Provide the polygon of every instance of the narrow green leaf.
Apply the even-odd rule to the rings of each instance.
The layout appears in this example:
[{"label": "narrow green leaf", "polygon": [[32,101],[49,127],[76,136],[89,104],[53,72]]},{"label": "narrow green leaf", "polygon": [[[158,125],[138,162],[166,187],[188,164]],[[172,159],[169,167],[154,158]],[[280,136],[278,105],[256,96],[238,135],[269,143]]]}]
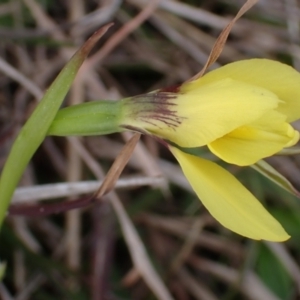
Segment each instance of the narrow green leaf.
[{"label": "narrow green leaf", "polygon": [[275,299],[293,299],[293,282],[290,276],[278,259],[274,255],[264,244],[260,244],[260,249],[257,262],[257,267],[256,267],[258,275],[262,280],[265,285],[279,297]]},{"label": "narrow green leaf", "polygon": [[279,153],[275,154],[278,155],[293,155],[300,154],[300,147],[296,147],[298,146],[295,147],[291,147],[282,149]]},{"label": "narrow green leaf", "polygon": [[272,181],[285,190],[299,198],[300,198],[300,192],[282,175],[278,172],[270,165],[265,161],[264,160],[260,160],[255,164],[250,166],[254,169]]},{"label": "narrow green leaf", "polygon": [[87,55],[98,40],[107,30],[112,25],[110,24],[105,26],[93,34],[79,50],[74,55],[60,73],[47,91],[42,99],[26,123],[21,130],[14,143],[10,152],[2,173],[0,180],[0,228],[3,221],[8,206],[13,193],[29,161],[45,137],[49,128],[71,85],[75,77],[77,72]]}]

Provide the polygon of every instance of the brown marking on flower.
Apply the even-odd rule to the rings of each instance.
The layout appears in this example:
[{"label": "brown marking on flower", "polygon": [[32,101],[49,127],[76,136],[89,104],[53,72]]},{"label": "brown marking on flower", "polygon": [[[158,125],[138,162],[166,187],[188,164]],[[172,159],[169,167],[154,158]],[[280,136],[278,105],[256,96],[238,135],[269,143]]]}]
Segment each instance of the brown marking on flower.
[{"label": "brown marking on flower", "polygon": [[132,117],[136,118],[144,122],[163,130],[164,126],[166,126],[174,130],[181,124],[184,117],[178,116],[178,110],[176,110],[177,102],[176,104],[177,94],[169,92],[164,92],[160,91],[142,95],[131,98],[132,110]]}]

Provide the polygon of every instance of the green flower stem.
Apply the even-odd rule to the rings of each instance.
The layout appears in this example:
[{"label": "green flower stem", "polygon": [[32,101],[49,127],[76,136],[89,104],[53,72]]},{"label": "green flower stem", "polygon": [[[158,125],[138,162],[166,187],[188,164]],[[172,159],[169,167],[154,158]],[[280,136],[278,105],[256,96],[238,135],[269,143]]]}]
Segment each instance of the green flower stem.
[{"label": "green flower stem", "polygon": [[122,119],[122,107],[120,101],[112,101],[102,100],[100,101],[95,101],[72,106],[59,110],[48,131],[47,135],[64,136],[77,136],[102,135],[124,131],[120,126]]}]

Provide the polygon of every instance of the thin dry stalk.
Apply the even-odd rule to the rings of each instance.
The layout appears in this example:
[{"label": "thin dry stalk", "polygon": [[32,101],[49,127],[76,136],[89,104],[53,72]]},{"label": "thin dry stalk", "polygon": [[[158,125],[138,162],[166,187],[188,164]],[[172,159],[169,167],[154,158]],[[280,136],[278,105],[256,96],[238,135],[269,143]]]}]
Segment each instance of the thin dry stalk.
[{"label": "thin dry stalk", "polygon": [[[184,239],[191,230],[192,220],[182,220],[182,218],[166,217],[159,216],[147,213],[149,214],[143,214],[139,220],[142,223],[164,232]],[[221,238],[217,235],[207,232],[203,230],[200,235],[198,235],[196,240],[197,246],[204,247],[216,252],[221,253],[228,256],[232,258],[239,259],[243,258],[245,253],[243,247],[236,242],[230,240],[223,237]],[[202,221],[205,224],[209,224],[211,219],[202,217]]]},{"label": "thin dry stalk", "polygon": [[196,298],[194,299],[203,300],[217,300],[218,298],[204,285],[198,280],[195,279],[186,269],[182,268],[176,272],[178,274],[176,274],[181,283],[182,283],[189,292],[191,294]]},{"label": "thin dry stalk", "polygon": [[113,164],[109,170],[103,182],[100,187],[97,191],[94,196],[94,198],[99,199],[104,195],[110,192],[114,187],[117,181],[123,170],[127,164],[134,149],[136,145],[139,140],[141,135],[136,133],[132,137],[126,144],[122,150],[119,155],[115,160]]},{"label": "thin dry stalk", "polygon": [[128,22],[108,40],[100,50],[88,59],[86,63],[83,67],[79,72],[79,76],[83,74],[88,72],[113,50],[123,40],[132,32],[136,29],[152,15],[156,8],[160,0],[154,0],[148,2],[147,6],[135,17],[130,21]]},{"label": "thin dry stalk", "polygon": [[32,278],[28,280],[24,289],[18,293],[14,300],[29,300],[32,298],[32,294],[40,288],[42,284],[46,283],[46,279],[44,275],[43,274],[39,274],[37,275],[36,275]]},{"label": "thin dry stalk", "polygon": [[[163,0],[158,4],[159,8],[163,9],[171,13],[182,17],[195,22],[209,26],[213,28],[219,29],[223,29],[227,25],[228,21],[226,18],[217,15],[209,12],[200,8],[193,7],[183,2],[179,2],[171,0]],[[140,7],[145,5],[149,2],[146,0],[127,0],[131,3]]]},{"label": "thin dry stalk", "polygon": [[[66,255],[67,263],[70,268],[74,270],[79,270],[81,263],[81,232],[82,228],[81,221],[81,212],[79,209],[71,211],[66,214]],[[79,155],[73,147],[69,141],[67,147],[68,154],[67,171],[67,181],[71,182],[75,182],[80,180],[82,176],[82,166],[81,159]],[[70,93],[70,99],[69,104],[74,105],[79,104],[84,102],[84,85],[82,81],[77,78],[71,88]],[[70,22],[74,22],[84,14],[84,6],[82,0],[74,0],[69,7],[70,17]],[[73,32],[72,32],[74,37],[74,30]]]},{"label": "thin dry stalk", "polygon": [[[69,182],[50,184],[41,185],[37,185],[30,187],[21,187],[17,188],[15,192],[12,200],[12,204],[27,204],[27,205],[46,200],[65,197],[73,197],[83,194],[89,194],[95,192],[99,188],[99,184],[101,185],[103,181],[98,181],[95,180],[91,181]],[[164,178],[158,177],[143,177],[139,175],[128,178],[121,178],[116,182],[115,189],[128,189],[140,187],[145,186],[155,186],[165,181]]]},{"label": "thin dry stalk", "polygon": [[42,248],[40,244],[37,240],[33,235],[28,227],[27,223],[26,222],[23,217],[16,217],[12,220],[16,233],[20,239],[32,252],[37,253],[41,252]]},{"label": "thin dry stalk", "polygon": [[43,91],[32,81],[22,74],[16,69],[1,58],[0,59],[0,71],[10,78],[17,82],[26,89],[38,100],[43,97]]},{"label": "thin dry stalk", "polygon": [[199,258],[195,256],[190,256],[189,262],[191,266],[205,272],[215,276],[224,282],[229,284],[242,292],[247,297],[252,300],[279,300],[279,298],[268,289],[254,273],[250,271],[246,271],[244,275],[241,280],[239,272],[233,269],[234,268],[227,267],[219,263],[214,262],[206,259]]},{"label": "thin dry stalk", "polygon": [[[135,158],[139,166],[140,171],[141,170],[147,175],[151,177],[162,177],[163,178],[161,169],[158,163],[151,154],[142,142],[139,142],[136,146],[133,153],[133,158]],[[169,193],[168,182],[164,179],[160,184],[156,186],[160,188],[164,195],[167,196],[171,193]],[[125,141],[127,141],[131,138],[132,134],[127,132],[123,132],[122,135]]]},{"label": "thin dry stalk", "polygon": [[247,0],[247,1],[241,8],[238,12],[237,14],[232,21],[230,21],[228,25],[224,28],[219,36],[216,41],[211,51],[206,63],[200,72],[198,73],[190,79],[188,80],[191,81],[196,80],[196,79],[201,77],[212,64],[214,64],[220,55],[223,49],[229,35],[233,26],[234,26],[237,20],[245,13],[259,1],[257,0]]},{"label": "thin dry stalk", "polygon": [[196,219],[192,226],[191,230],[188,233],[182,247],[177,255],[174,259],[171,264],[171,272],[177,272],[185,262],[185,261],[189,256],[192,252],[197,243],[199,237],[203,228],[204,223],[201,218],[197,218],[199,219]]},{"label": "thin dry stalk", "polygon": [[203,65],[206,63],[207,59],[207,54],[204,52],[194,43],[188,38],[187,38],[185,34],[181,34],[178,30],[174,29],[172,25],[168,24],[165,19],[158,14],[156,15],[151,17],[151,23],[155,25],[163,34],[175,44],[189,55],[196,61],[200,64]]},{"label": "thin dry stalk", "polygon": [[15,300],[9,292],[3,283],[0,282],[0,293],[1,299],[6,300]]}]

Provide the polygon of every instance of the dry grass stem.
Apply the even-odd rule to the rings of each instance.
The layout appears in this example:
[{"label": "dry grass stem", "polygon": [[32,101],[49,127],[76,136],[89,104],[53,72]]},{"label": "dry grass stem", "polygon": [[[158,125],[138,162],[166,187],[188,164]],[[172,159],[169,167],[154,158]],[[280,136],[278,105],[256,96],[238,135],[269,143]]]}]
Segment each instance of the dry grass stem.
[{"label": "dry grass stem", "polygon": [[259,1],[257,0],[247,0],[246,2],[239,11],[232,21],[229,22],[228,25],[224,28],[214,44],[206,63],[205,64],[201,71],[190,79],[188,80],[190,81],[194,80],[202,76],[210,66],[214,64],[220,55],[224,47],[230,32],[233,27],[238,19],[245,13],[253,6]]},{"label": "dry grass stem", "polygon": [[[220,264],[215,262],[204,259],[200,259],[193,256],[190,260],[192,266],[208,273],[217,277],[223,281],[233,285],[243,293],[247,297],[252,300],[278,300],[280,299],[268,289],[258,278],[254,273],[250,272],[246,272],[243,277],[241,283],[240,280],[240,274],[233,269]],[[240,285],[236,285],[239,283],[240,282]]]},{"label": "dry grass stem", "polygon": [[202,300],[217,300],[218,298],[209,290],[208,290],[206,286],[201,283],[201,282],[196,280],[188,271],[182,268],[183,269],[178,270],[176,275],[177,275],[179,279],[182,283],[195,298],[195,299]]},{"label": "dry grass stem", "polygon": [[[40,201],[58,198],[67,197],[72,197],[84,194],[89,194],[95,192],[99,188],[99,184],[101,185],[103,181],[93,180],[95,181],[87,181],[71,182],[51,184],[42,185],[38,185],[30,187],[21,187],[16,190],[12,200],[13,204],[25,204],[35,203],[36,201]],[[155,186],[161,184],[165,180],[160,177],[147,177],[135,176],[137,177],[123,178],[119,178],[116,183],[115,189],[129,189],[146,186]]]},{"label": "dry grass stem", "polygon": [[30,92],[38,101],[43,95],[43,91],[33,82],[24,75],[22,74],[16,69],[10,65],[4,60],[0,57],[0,68],[1,72],[17,82]]},{"label": "dry grass stem", "polygon": [[96,192],[94,196],[95,198],[99,199],[104,195],[110,192],[114,187],[123,170],[127,164],[134,149],[141,136],[141,135],[137,133],[132,136],[132,137],[126,144],[118,156],[109,170],[103,182],[100,187]]}]

